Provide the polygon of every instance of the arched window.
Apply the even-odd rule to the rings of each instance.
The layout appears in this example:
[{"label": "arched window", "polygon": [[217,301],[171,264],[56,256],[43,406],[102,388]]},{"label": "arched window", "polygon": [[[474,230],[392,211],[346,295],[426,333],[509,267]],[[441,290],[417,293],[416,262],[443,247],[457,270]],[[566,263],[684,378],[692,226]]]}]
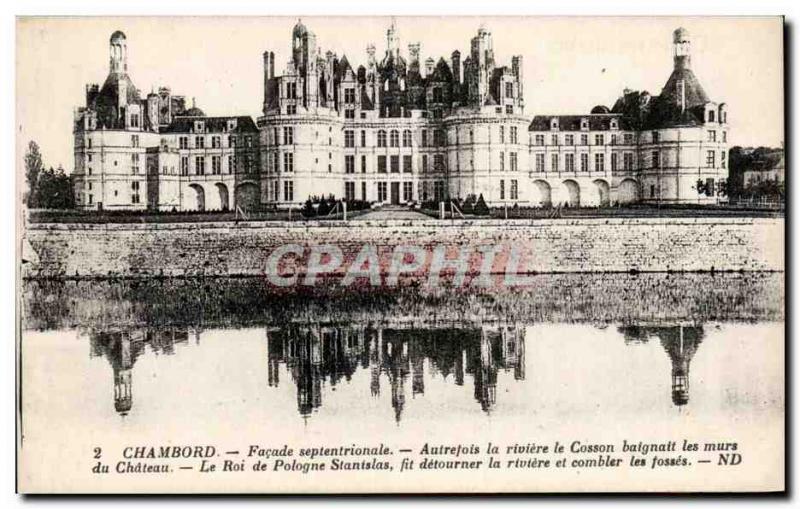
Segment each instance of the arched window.
[{"label": "arched window", "polygon": [[399,147],[399,132],[396,130],[391,130],[390,133],[390,146],[393,147]]},{"label": "arched window", "polygon": [[382,130],[378,130],[378,147],[386,147],[386,131]]},{"label": "arched window", "polygon": [[404,130],[403,133],[403,147],[410,147],[412,144],[411,130]]}]

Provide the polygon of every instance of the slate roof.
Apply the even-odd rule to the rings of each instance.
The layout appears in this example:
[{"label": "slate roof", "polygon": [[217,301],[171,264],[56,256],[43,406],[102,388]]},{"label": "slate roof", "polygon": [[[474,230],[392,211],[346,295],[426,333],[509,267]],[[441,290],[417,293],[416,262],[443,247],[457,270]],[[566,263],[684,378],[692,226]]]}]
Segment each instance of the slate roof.
[{"label": "slate roof", "polygon": [[200,117],[178,116],[167,126],[160,131],[163,133],[187,133],[191,132],[195,121],[202,120],[205,124],[205,132],[227,132],[227,122],[231,119],[236,119],[237,123],[236,128],[233,132],[238,133],[257,133],[258,129],[251,117],[247,116],[211,117]]},{"label": "slate roof", "polygon": [[559,131],[581,131],[581,122],[584,118],[589,121],[589,130],[593,131],[606,130],[610,130],[611,120],[615,118],[619,120],[618,129],[625,130],[629,128],[627,123],[621,114],[589,114],[585,115],[538,115],[534,117],[529,127],[529,131],[550,131],[551,118],[557,118],[559,122]]}]

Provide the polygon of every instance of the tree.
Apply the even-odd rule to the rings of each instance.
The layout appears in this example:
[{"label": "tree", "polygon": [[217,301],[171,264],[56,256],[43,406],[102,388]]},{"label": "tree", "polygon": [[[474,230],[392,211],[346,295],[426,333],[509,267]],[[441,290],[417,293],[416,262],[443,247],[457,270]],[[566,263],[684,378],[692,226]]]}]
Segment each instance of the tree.
[{"label": "tree", "polygon": [[27,186],[27,190],[24,195],[24,202],[30,208],[35,208],[39,206],[37,192],[39,177],[42,172],[44,167],[39,147],[35,141],[29,141],[28,150],[25,156],[25,174]]},{"label": "tree", "polygon": [[480,216],[485,216],[490,214],[490,211],[484,199],[482,192],[479,196],[477,201],[474,207],[474,214]]}]

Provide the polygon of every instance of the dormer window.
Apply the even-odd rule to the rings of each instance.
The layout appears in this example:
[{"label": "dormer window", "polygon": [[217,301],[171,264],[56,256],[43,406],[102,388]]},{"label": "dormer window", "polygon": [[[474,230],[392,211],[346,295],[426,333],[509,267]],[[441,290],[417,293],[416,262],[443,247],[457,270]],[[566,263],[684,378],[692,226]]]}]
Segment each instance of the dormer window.
[{"label": "dormer window", "polygon": [[616,119],[611,119],[610,124],[610,128],[613,129],[618,129],[618,120]]},{"label": "dormer window", "polygon": [[589,124],[587,119],[581,119],[581,129],[584,130],[588,130],[589,128]]},{"label": "dormer window", "polygon": [[195,121],[194,124],[194,132],[203,132],[204,130],[204,122],[202,121]]},{"label": "dormer window", "polygon": [[227,130],[230,132],[235,131],[237,124],[235,119],[229,119],[227,123]]},{"label": "dormer window", "polygon": [[551,121],[551,129],[558,129],[559,127],[559,123],[557,118],[552,118]]}]

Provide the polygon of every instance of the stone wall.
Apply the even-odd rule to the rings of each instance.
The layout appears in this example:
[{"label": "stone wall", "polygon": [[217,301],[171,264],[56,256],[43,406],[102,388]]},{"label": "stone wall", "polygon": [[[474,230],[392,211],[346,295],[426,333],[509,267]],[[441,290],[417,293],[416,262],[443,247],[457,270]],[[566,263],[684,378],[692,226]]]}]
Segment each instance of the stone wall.
[{"label": "stone wall", "polygon": [[580,219],[501,221],[409,221],[353,222],[144,224],[140,225],[38,224],[29,226],[23,240],[24,277],[151,276],[237,276],[265,274],[268,257],[278,247],[289,244],[303,246],[303,255],[282,257],[281,272],[305,274],[311,245],[331,244],[342,250],[343,264],[332,272],[342,276],[365,246],[374,246],[383,274],[390,265],[395,246],[416,246],[423,249],[427,256],[417,275],[427,274],[433,252],[438,246],[447,258],[458,257],[459,248],[466,248],[471,274],[481,268],[481,249],[498,248],[491,272],[502,273],[511,270],[520,273],[706,271],[782,271],[784,267],[784,219],[741,218],[629,219]]}]

